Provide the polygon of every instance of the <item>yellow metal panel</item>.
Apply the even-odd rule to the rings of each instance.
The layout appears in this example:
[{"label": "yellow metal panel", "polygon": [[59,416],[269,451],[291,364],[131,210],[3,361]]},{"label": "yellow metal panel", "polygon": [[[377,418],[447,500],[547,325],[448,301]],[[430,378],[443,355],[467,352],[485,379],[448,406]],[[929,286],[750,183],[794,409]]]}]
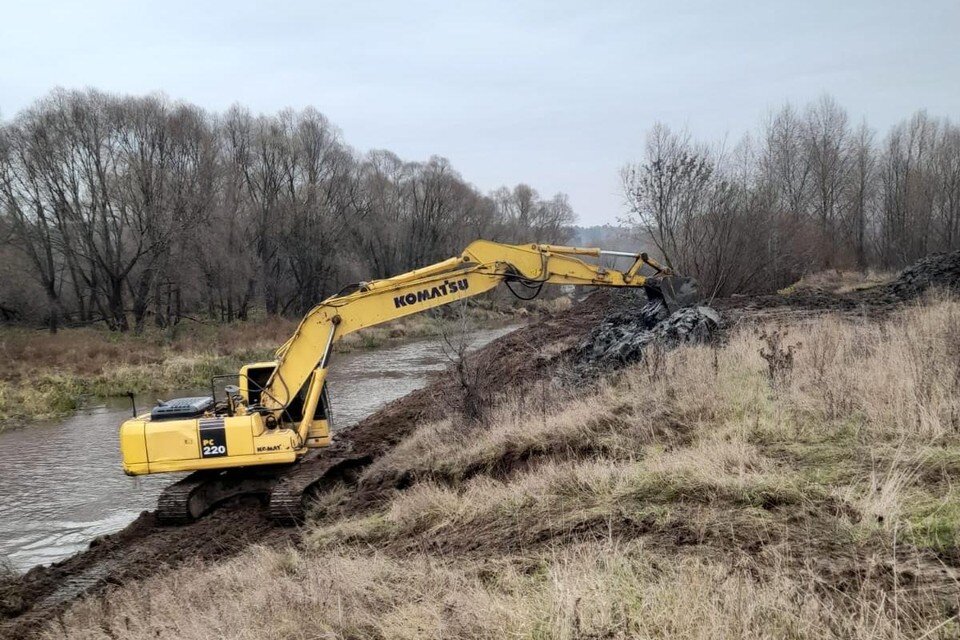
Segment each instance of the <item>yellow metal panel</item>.
[{"label": "yellow metal panel", "polygon": [[148,473],[161,473],[233,468],[271,464],[285,464],[295,462],[298,455],[302,455],[303,451],[287,450],[278,452],[244,456],[229,456],[214,458],[197,459],[188,461],[178,461],[150,462]]},{"label": "yellow metal panel", "polygon": [[124,422],[120,428],[120,447],[124,468],[126,470],[135,466],[147,463],[147,452],[144,431],[144,420],[132,419]]},{"label": "yellow metal panel", "polygon": [[331,437],[328,420],[324,419],[313,420],[308,429],[307,441],[306,442],[307,446],[313,448],[330,446],[331,442]]},{"label": "yellow metal panel", "polygon": [[538,245],[541,250],[553,253],[558,253],[574,255],[587,255],[597,257],[601,255],[601,249],[597,248],[586,248],[552,245]]},{"label": "yellow metal panel", "polygon": [[[224,418],[224,432],[227,444],[226,455],[214,457],[201,457],[199,450],[199,421],[194,419],[151,422],[147,420],[129,420],[121,426],[121,448],[124,472],[131,475],[154,473],[226,468],[268,464],[290,463],[305,452],[305,448],[298,446],[299,438],[292,429],[263,430],[260,415]],[[182,438],[192,440],[194,444],[187,446],[179,446]],[[262,431],[264,435],[255,438],[251,435],[254,430]]]},{"label": "yellow metal panel", "polygon": [[197,419],[184,419],[182,420],[148,421],[145,425],[145,432],[147,453],[149,462],[195,459],[199,457],[199,445],[197,431]]},{"label": "yellow metal panel", "polygon": [[250,455],[254,453],[254,441],[253,437],[254,423],[259,424],[263,421],[258,414],[249,416],[242,416],[226,417],[224,420],[224,427],[226,436],[227,452],[229,456],[242,455]]},{"label": "yellow metal panel", "polygon": [[294,430],[285,428],[279,428],[271,430],[265,430],[263,435],[255,438],[253,442],[256,454],[268,454],[284,451],[305,450],[299,444],[299,438]]},{"label": "yellow metal panel", "polygon": [[366,283],[366,291],[371,291],[383,289],[400,283],[404,283],[433,276],[454,270],[463,266],[464,259],[460,257],[456,257],[435,264],[430,266],[412,270],[412,271],[389,278],[372,282]]}]

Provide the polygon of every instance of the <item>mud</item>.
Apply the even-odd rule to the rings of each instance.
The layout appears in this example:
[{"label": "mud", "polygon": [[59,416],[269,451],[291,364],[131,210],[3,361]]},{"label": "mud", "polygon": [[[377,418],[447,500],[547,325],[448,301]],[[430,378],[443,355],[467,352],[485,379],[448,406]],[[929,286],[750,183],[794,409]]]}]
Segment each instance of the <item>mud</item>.
[{"label": "mud", "polygon": [[162,527],[158,525],[152,512],[145,512],[119,533],[95,539],[86,551],[48,567],[36,567],[22,576],[18,586],[18,607],[0,612],[9,619],[0,623],[0,637],[17,638],[25,637],[38,626],[55,618],[64,605],[77,597],[129,579],[139,579],[187,562],[215,560],[232,556],[252,544],[280,544],[293,541],[296,535],[295,530],[275,528],[262,511],[256,499],[246,499],[225,505],[203,520],[181,527]]},{"label": "mud", "polygon": [[651,346],[655,345],[661,348],[672,348],[685,343],[704,343],[715,337],[721,329],[721,317],[717,311],[707,306],[693,306],[679,309],[670,314],[660,302],[647,300],[643,295],[617,295],[618,305],[587,336],[580,344],[574,359],[576,371],[585,377],[640,361]]}]

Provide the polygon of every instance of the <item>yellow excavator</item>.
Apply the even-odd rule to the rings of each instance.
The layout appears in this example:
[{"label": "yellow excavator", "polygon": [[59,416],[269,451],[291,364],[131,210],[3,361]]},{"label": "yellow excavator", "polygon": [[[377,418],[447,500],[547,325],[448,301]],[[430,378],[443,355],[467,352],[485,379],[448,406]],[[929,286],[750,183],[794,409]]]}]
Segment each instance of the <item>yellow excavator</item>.
[{"label": "yellow excavator", "polygon": [[[391,278],[356,284],[323,301],[304,316],[293,336],[276,351],[276,360],[244,365],[236,377],[237,384],[224,386],[224,400],[217,402],[215,387],[212,396],[184,398],[159,403],[150,411],[123,422],[119,431],[123,470],[129,475],[190,471],[194,473],[161,493],[157,514],[161,522],[174,524],[191,521],[225,498],[251,493],[269,496],[310,449],[331,445],[326,379],[333,345],[349,333],[481,294],[504,283],[520,297],[531,298],[518,289],[536,294],[544,284],[645,288],[649,298],[662,301],[669,310],[692,303],[699,297],[694,280],[676,276],[643,253],[638,254],[539,244],[512,245],[480,240],[471,243],[459,256]],[[271,510],[278,519],[298,510],[301,497],[297,492],[292,496],[271,496]],[[630,257],[629,269],[621,271],[583,260],[604,256]],[[655,271],[648,277],[639,272],[645,264]]]}]

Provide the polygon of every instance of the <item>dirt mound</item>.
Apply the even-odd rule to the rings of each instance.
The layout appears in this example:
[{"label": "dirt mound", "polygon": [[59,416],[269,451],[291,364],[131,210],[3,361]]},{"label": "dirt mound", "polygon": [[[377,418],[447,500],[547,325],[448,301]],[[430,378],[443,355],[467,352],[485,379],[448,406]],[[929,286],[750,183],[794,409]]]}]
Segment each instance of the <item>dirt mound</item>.
[{"label": "dirt mound", "polygon": [[720,314],[708,306],[695,306],[680,309],[670,314],[660,302],[646,300],[643,295],[619,296],[621,303],[596,326],[580,344],[575,359],[575,369],[582,374],[593,374],[640,361],[644,356],[644,352],[653,344],[670,349],[684,343],[694,343],[710,341],[721,328]]},{"label": "dirt mound", "polygon": [[887,283],[845,293],[837,293],[820,288],[800,288],[785,294],[774,294],[749,296],[739,295],[713,301],[711,305],[723,312],[726,319],[732,323],[776,320],[781,316],[796,319],[805,315],[815,316],[828,312],[874,317],[881,317],[935,288],[960,291],[960,251],[948,253],[933,253],[901,271],[895,279]]},{"label": "dirt mound", "polygon": [[929,255],[903,270],[892,282],[877,288],[876,292],[886,297],[898,300],[908,300],[918,297],[931,288],[940,288],[954,290],[960,290],[960,250],[949,253],[935,253]]}]

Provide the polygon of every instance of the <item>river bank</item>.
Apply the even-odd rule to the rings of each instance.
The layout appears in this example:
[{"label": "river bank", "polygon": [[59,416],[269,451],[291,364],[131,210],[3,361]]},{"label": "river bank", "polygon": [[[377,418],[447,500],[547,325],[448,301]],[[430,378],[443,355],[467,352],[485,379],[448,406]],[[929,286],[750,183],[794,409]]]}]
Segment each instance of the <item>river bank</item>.
[{"label": "river bank", "polygon": [[[72,413],[94,398],[114,398],[134,394],[165,392],[170,390],[206,388],[212,375],[236,372],[243,364],[272,359],[275,349],[295,331],[298,322],[283,318],[270,318],[225,324],[207,324],[187,322],[166,330],[152,329],[140,335],[122,334],[91,327],[66,329],[54,335],[41,331],[11,327],[0,327],[0,355],[6,363],[0,372],[0,431]],[[336,345],[336,353],[373,349],[409,340],[495,327],[522,321],[530,312],[524,309],[490,309],[470,306],[463,317],[425,314],[410,317],[348,335]]]},{"label": "river bank", "polygon": [[7,583],[19,603],[0,613],[0,637],[284,637],[314,633],[355,637],[638,637],[660,628],[664,637],[804,637],[954,637],[960,569],[956,490],[949,480],[957,472],[957,301],[954,276],[920,278],[927,268],[906,270],[895,282],[847,295],[804,289],[785,295],[713,300],[722,320],[718,339],[705,344],[654,344],[636,361],[615,348],[596,378],[577,373],[589,347],[641,319],[642,299],[603,290],[567,310],[530,323],[473,354],[467,362],[484,397],[482,416],[471,419],[454,400],[463,395],[454,376],[441,376],[336,435],[342,447],[335,476],[316,495],[307,524],[294,530],[274,527],[258,503],[227,504],[186,527],[160,527],[150,512],[81,553]]},{"label": "river bank", "polygon": [[954,637],[958,585],[956,495],[949,479],[956,469],[957,299],[935,295],[890,305],[874,293],[849,300],[816,294],[765,300],[717,302],[724,319],[720,341],[651,350],[649,357],[586,381],[574,372],[595,330],[635,321],[629,297],[600,292],[583,304],[502,337],[472,356],[480,387],[490,393],[480,420],[470,420],[435,399],[455,396],[456,381],[445,375],[337,435],[358,465],[356,476],[317,495],[311,516],[300,530],[273,527],[257,504],[226,505],[199,521],[180,528],[158,527],[149,513],[82,553],[8,583],[18,601],[0,635],[54,638],[279,637],[317,633],[347,637],[636,637],[658,628],[666,638],[784,636],[803,638]]},{"label": "river bank", "polygon": [[[0,435],[0,560],[7,559],[15,570],[25,572],[35,565],[56,562],[82,550],[96,537],[112,534],[129,524],[143,511],[154,509],[161,490],[185,474],[162,474],[133,478],[122,475],[116,441],[116,426],[130,415],[130,404],[124,397],[93,402],[64,418],[36,422],[31,428],[11,430]],[[398,339],[376,349],[358,349],[336,355],[329,379],[332,426],[335,433],[358,422],[384,405],[427,384],[430,376],[449,366],[448,352],[442,340],[429,337]],[[465,339],[471,349],[480,347],[513,329],[514,325],[466,331]],[[177,397],[202,393],[202,387],[179,389],[171,393]],[[147,407],[154,399],[149,395],[136,398],[139,407]],[[41,452],[59,452],[48,456]]]}]

